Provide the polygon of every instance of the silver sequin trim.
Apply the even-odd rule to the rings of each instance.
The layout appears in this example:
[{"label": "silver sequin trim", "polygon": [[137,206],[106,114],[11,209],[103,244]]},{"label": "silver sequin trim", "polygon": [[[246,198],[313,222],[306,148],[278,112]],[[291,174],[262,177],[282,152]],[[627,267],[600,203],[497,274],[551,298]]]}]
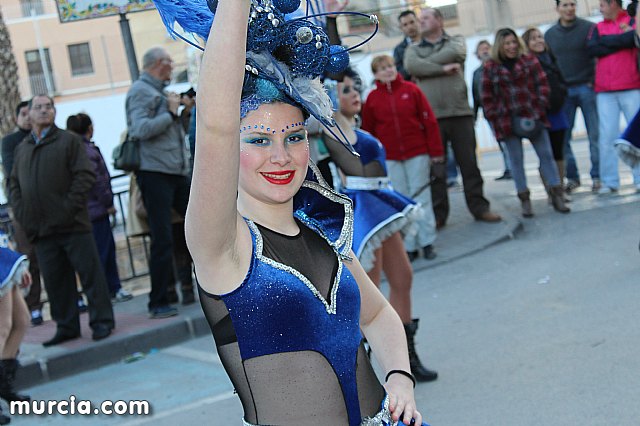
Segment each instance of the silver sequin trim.
[{"label": "silver sequin trim", "polygon": [[385,398],[383,405],[383,409],[376,414],[376,415],[372,417],[368,417],[362,420],[360,426],[380,426],[384,425],[395,426],[399,424],[398,422],[393,422],[391,417],[391,413],[389,409],[389,399],[388,394]]},{"label": "silver sequin trim", "polygon": [[331,304],[326,301],[322,295],[310,281],[310,280],[297,270],[287,265],[275,261],[267,257],[263,256],[263,241],[261,233],[253,221],[248,220],[248,223],[251,229],[256,236],[256,250],[258,259],[263,262],[273,267],[289,273],[295,276],[306,285],[313,294],[324,304],[326,311],[330,314],[336,314],[337,304],[336,296],[338,289],[343,266],[338,255],[338,269],[330,296]]}]

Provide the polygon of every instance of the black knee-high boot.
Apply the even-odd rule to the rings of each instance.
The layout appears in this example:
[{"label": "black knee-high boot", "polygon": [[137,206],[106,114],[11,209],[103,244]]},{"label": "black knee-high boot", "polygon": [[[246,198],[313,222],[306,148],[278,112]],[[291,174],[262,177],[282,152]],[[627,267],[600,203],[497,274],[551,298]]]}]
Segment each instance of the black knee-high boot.
[{"label": "black knee-high boot", "polygon": [[10,423],[11,419],[7,416],[2,413],[2,409],[0,406],[0,425],[6,425]]},{"label": "black knee-high boot", "polygon": [[8,402],[17,401],[30,401],[30,396],[18,394],[14,391],[14,385],[16,373],[19,366],[17,359],[4,359],[0,361],[0,397]]},{"label": "black knee-high boot", "polygon": [[423,366],[419,358],[415,349],[415,343],[414,339],[418,326],[419,319],[413,319],[411,323],[407,324],[404,324],[404,328],[407,340],[411,372],[419,382],[427,382],[436,380],[438,376],[437,371],[430,370]]}]

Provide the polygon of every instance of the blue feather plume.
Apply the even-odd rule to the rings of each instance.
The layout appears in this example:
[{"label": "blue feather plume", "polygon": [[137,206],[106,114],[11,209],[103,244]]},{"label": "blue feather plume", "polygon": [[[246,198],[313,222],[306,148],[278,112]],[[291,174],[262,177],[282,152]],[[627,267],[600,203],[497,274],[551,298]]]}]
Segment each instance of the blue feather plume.
[{"label": "blue feather plume", "polygon": [[189,33],[193,33],[205,40],[207,39],[214,19],[214,15],[209,6],[207,0],[153,0],[165,26],[170,34],[175,38],[174,31],[174,26],[176,23],[185,31]]}]

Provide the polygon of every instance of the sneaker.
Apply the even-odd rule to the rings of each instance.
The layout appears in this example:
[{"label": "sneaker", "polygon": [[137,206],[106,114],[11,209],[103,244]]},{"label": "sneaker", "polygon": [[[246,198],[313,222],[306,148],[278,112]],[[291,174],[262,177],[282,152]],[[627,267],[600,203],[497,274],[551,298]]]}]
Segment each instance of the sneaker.
[{"label": "sneaker", "polygon": [[570,179],[566,185],[565,188],[565,192],[570,193],[581,185],[579,181]]},{"label": "sneaker", "polygon": [[77,304],[79,313],[84,313],[88,311],[88,308],[84,301],[84,299],[80,296],[78,299]]},{"label": "sneaker", "polygon": [[423,254],[424,258],[428,260],[432,260],[436,258],[438,256],[437,255],[432,245],[428,245],[424,247],[423,248]]},{"label": "sneaker", "polygon": [[600,179],[596,178],[593,178],[592,181],[592,192],[597,193],[601,188],[602,187]]},{"label": "sneaker", "polygon": [[112,297],[112,301],[113,303],[124,302],[132,299],[133,295],[121,287]]},{"label": "sneaker", "polygon": [[178,315],[177,309],[167,305],[165,306],[161,306],[154,308],[149,311],[149,317],[152,319],[160,319],[167,318]]},{"label": "sneaker", "polygon": [[34,309],[31,313],[31,322],[32,326],[37,326],[42,324],[43,320],[42,313],[40,309]]},{"label": "sneaker", "polygon": [[418,258],[418,251],[407,251],[407,254],[410,262],[412,262],[416,259]]},{"label": "sneaker", "polygon": [[598,190],[598,194],[601,195],[610,195],[618,191],[617,190],[617,189],[604,186]]}]

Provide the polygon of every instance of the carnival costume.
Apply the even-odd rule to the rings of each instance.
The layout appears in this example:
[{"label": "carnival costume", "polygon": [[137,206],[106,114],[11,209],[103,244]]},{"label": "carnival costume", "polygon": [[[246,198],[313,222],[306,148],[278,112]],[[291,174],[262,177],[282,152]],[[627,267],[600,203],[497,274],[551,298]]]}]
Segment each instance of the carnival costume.
[{"label": "carnival costume", "polygon": [[354,239],[353,248],[366,272],[372,269],[375,257],[375,250],[380,247],[385,240],[398,231],[405,233],[412,232],[413,220],[420,210],[417,203],[392,189],[390,180],[387,176],[385,150],[381,143],[372,135],[360,129],[355,129],[357,139],[353,147],[360,157],[349,155],[341,155],[336,148],[332,147],[332,143],[328,140],[328,145],[334,162],[347,175],[341,191],[353,201],[354,207]]},{"label": "carnival costume", "polygon": [[28,270],[29,262],[26,256],[12,250],[7,247],[8,243],[6,234],[0,234],[0,297],[2,297],[10,292],[13,287],[21,283],[24,272]]},{"label": "carnival costume", "polygon": [[639,110],[629,123],[622,135],[613,143],[616,148],[619,156],[623,162],[632,168],[637,167],[640,163],[640,112]]},{"label": "carnival costume", "polygon": [[[245,218],[252,238],[252,253],[249,269],[240,287],[226,294],[212,295],[199,286],[200,300],[213,334],[220,358],[243,404],[245,425],[288,424],[303,425],[308,424],[393,425],[385,392],[374,373],[363,346],[360,328],[360,293],[356,281],[344,263],[351,253],[353,233],[353,214],[350,200],[329,187],[311,163],[306,178],[293,200],[293,214],[301,232],[295,236],[282,235]],[[328,38],[317,22],[296,18],[287,21],[285,15],[297,11],[301,0],[252,0],[247,46],[247,59],[240,114],[242,118],[265,103],[284,102],[301,108],[305,114],[314,116],[348,148],[352,149],[333,121],[331,103],[318,78],[324,71],[338,72],[348,65],[348,55],[342,46],[329,46]],[[207,38],[217,5],[217,0],[155,0],[156,5],[171,34],[175,21],[186,31]],[[319,9],[316,1],[307,1],[307,8]],[[277,131],[260,125],[260,131]],[[295,128],[303,123],[291,123]]]}]

